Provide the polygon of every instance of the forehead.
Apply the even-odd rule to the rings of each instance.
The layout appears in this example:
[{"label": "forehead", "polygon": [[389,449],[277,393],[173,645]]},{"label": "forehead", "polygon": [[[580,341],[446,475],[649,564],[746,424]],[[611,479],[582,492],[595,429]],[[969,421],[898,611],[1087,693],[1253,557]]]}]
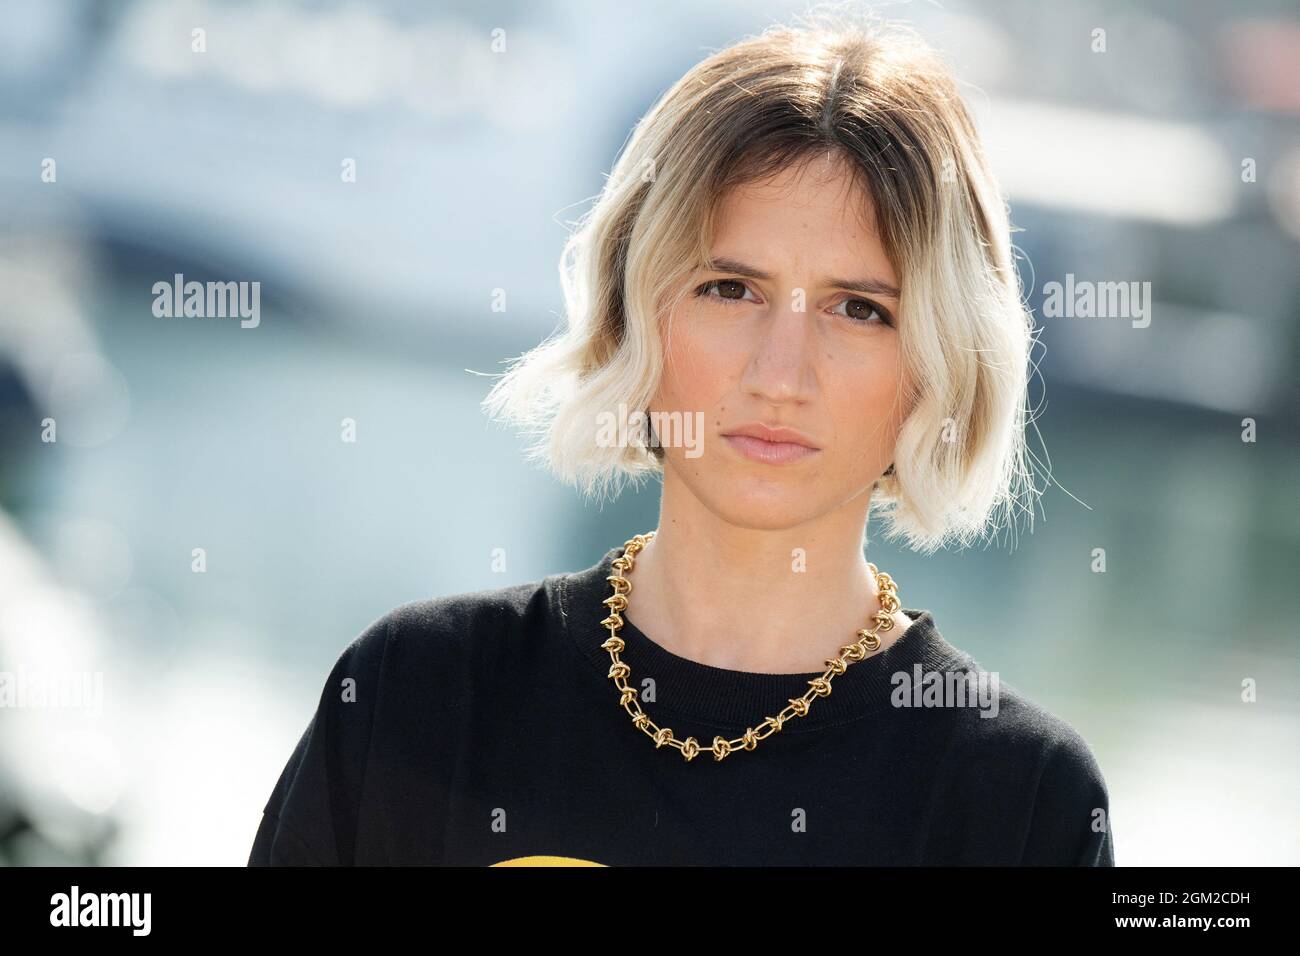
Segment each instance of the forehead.
[{"label": "forehead", "polygon": [[845,161],[815,157],[800,164],[786,167],[772,176],[733,187],[718,197],[713,220],[713,254],[758,256],[763,253],[785,260],[815,259],[822,265],[868,261],[883,265],[884,251],[878,233],[872,196]]}]

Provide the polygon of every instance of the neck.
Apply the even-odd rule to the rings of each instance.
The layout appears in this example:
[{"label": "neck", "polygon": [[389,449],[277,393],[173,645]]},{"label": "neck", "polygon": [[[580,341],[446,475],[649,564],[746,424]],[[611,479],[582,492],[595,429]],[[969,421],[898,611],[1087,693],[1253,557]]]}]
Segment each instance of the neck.
[{"label": "neck", "polygon": [[[772,530],[739,527],[705,508],[689,493],[674,493],[675,483],[665,482],[659,526],[654,537],[636,558],[629,578],[633,586],[625,618],[663,648],[683,658],[729,670],[781,674],[821,672],[842,646],[858,639],[858,629],[875,627],[871,616],[880,609],[878,590],[860,545],[870,499],[854,501],[837,511],[795,527]],[[880,651],[891,645],[911,622],[900,610],[893,614],[894,628],[879,632]]]}]

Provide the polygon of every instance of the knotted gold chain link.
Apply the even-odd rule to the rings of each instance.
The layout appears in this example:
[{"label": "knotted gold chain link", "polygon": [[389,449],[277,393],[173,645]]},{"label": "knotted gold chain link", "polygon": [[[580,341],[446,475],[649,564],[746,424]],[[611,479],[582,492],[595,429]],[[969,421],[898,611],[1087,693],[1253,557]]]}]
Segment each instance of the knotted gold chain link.
[{"label": "knotted gold chain link", "polygon": [[[858,630],[858,641],[840,647],[840,657],[826,660],[827,670],[823,675],[808,682],[811,688],[803,696],[789,699],[789,705],[773,717],[766,717],[757,728],[751,727],[740,737],[730,740],[716,735],[709,750],[718,762],[736,749],[753,750],[761,740],[782,729],[788,718],[807,716],[812,699],[830,695],[832,677],[843,673],[849,664],[860,660],[880,647],[879,632],[894,627],[892,615],[901,607],[893,578],[869,562],[868,566],[877,580],[881,609],[873,614],[874,627]],[[620,703],[630,716],[635,726],[651,737],[657,749],[666,744],[678,749],[688,762],[702,751],[699,742],[691,735],[683,741],[675,738],[670,728],[657,726],[641,708],[637,690],[626,683],[631,668],[618,657],[626,645],[618,633],[624,623],[621,613],[627,609],[632,585],[626,576],[634,567],[635,557],[657,533],[652,531],[634,536],[625,543],[622,554],[611,562],[614,573],[606,577],[615,592],[602,602],[611,612],[601,623],[609,630],[611,636],[600,645],[609,652],[612,664],[607,676],[613,680],[620,693]]]}]

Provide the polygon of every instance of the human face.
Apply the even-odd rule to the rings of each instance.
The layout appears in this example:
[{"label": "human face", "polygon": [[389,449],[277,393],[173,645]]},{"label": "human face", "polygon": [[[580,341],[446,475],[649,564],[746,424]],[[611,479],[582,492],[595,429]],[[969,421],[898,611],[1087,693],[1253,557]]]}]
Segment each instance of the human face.
[{"label": "human face", "polygon": [[[877,234],[871,197],[854,183],[845,167],[816,160],[728,192],[718,208],[709,267],[691,275],[686,297],[669,312],[664,326],[664,371],[649,411],[704,413],[703,451],[693,455],[665,440],[665,484],[680,481],[704,507],[731,523],[745,528],[792,528],[842,509],[856,521],[864,521],[873,484],[890,464],[906,412],[899,332],[898,278]],[[754,424],[799,432],[795,442],[770,442],[736,433]]]}]

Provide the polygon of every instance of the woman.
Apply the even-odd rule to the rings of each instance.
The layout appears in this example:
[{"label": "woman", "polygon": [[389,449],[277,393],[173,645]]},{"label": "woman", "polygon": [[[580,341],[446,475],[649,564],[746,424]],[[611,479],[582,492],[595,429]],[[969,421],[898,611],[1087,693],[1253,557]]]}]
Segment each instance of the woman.
[{"label": "woman", "polygon": [[1090,749],[1072,727],[1006,686],[942,637],[929,611],[903,608],[897,583],[863,557],[869,514],[918,551],[969,542],[1025,506],[1024,413],[1031,330],[1011,257],[1007,213],[953,81],[921,42],[897,27],[773,29],[711,56],[678,81],[638,125],[603,193],[565,250],[566,329],[517,362],[486,397],[488,411],[536,431],[535,455],[592,495],[632,476],[662,474],[659,528],[610,548],[592,567],[537,582],[407,604],[380,618],[339,657],[313,718],[268,802],[249,864],[786,864],[1113,865],[1106,787]]}]

